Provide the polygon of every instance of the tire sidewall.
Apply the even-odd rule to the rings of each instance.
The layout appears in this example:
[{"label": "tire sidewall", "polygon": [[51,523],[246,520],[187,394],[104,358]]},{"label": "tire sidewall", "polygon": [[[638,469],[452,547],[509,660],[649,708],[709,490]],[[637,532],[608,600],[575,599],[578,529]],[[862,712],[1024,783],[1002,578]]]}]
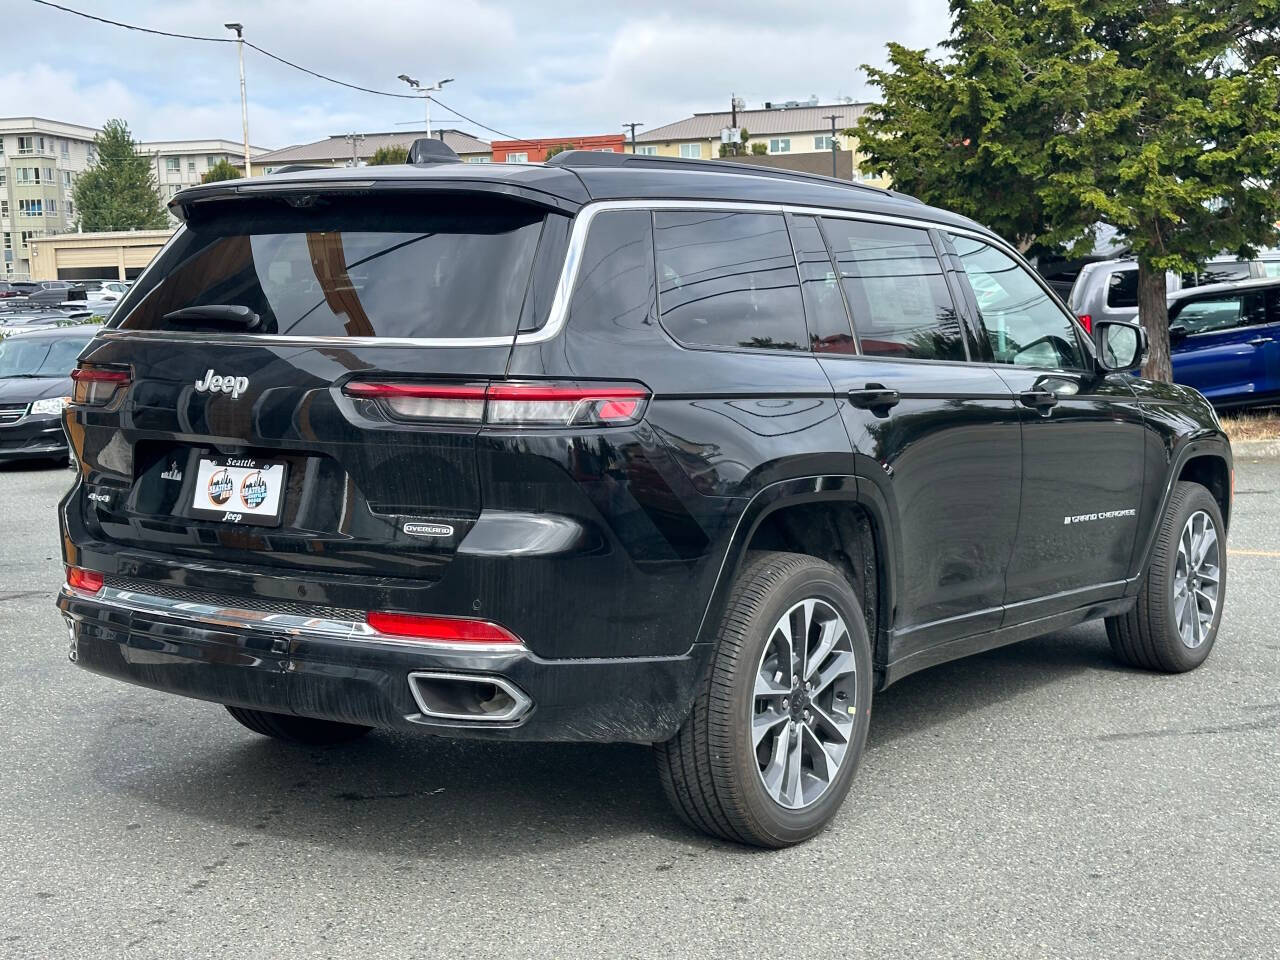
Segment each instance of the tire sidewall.
[{"label": "tire sidewall", "polygon": [[[1156,591],[1155,596],[1163,606],[1164,618],[1163,640],[1167,653],[1174,661],[1179,671],[1194,669],[1206,660],[1215,643],[1225,605],[1228,583],[1226,533],[1219,504],[1208,490],[1198,485],[1189,485],[1188,495],[1183,496],[1166,518],[1171,546],[1161,564],[1151,566],[1148,589]],[[1178,543],[1187,521],[1195,512],[1204,512],[1212,519],[1218,537],[1219,551],[1219,587],[1214,616],[1209,628],[1208,638],[1197,648],[1188,648],[1183,642],[1177,627],[1173,597]]]},{"label": "tire sidewall", "polygon": [[[872,697],[872,668],[870,646],[863,616],[851,587],[837,570],[816,559],[777,584],[751,618],[751,641],[743,650],[731,705],[735,770],[747,812],[765,832],[782,844],[797,843],[819,832],[834,815],[847,794],[859,764],[869,726]],[[857,711],[848,750],[836,780],[816,803],[800,810],[788,810],[772,799],[761,782],[750,734],[754,705],[754,685],[759,662],[774,625],[795,603],[817,597],[831,604],[842,616],[849,631],[855,658]]]}]

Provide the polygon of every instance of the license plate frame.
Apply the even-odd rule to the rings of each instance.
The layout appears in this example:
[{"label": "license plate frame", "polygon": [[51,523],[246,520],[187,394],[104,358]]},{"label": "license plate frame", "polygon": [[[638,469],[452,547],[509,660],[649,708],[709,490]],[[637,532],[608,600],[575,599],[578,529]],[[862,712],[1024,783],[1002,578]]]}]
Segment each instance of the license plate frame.
[{"label": "license plate frame", "polygon": [[279,526],[282,520],[288,472],[287,463],[246,456],[199,456],[192,491],[187,501],[190,514],[195,517],[240,525]]}]

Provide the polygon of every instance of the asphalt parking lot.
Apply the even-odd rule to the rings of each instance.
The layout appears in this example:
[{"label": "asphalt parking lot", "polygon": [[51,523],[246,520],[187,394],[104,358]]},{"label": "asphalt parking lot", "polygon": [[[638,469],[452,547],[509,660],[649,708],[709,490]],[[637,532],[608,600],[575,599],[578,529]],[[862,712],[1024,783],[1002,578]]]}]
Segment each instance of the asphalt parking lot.
[{"label": "asphalt parking lot", "polygon": [[212,706],[110,682],[68,664],[65,631],[51,601],[62,578],[53,507],[72,477],[66,468],[0,466],[0,956],[17,958],[564,957],[1280,957],[1280,461],[1239,458],[1225,618],[1215,652],[1202,670],[1176,678],[1116,667],[1098,623],[918,673],[877,697],[867,754],[849,800],[833,829],[812,843],[776,854],[743,849],[691,834],[667,811],[645,747],[453,743],[377,732],[351,747],[294,749],[254,736]]}]

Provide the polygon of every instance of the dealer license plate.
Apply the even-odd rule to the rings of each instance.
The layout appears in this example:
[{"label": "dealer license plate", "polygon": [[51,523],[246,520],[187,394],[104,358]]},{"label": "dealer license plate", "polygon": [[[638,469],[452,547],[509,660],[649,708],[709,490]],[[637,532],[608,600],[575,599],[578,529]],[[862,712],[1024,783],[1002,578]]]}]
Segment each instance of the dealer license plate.
[{"label": "dealer license plate", "polygon": [[280,523],[283,504],[286,469],[284,464],[267,462],[248,457],[200,458],[190,511],[196,516],[233,523],[275,526]]}]

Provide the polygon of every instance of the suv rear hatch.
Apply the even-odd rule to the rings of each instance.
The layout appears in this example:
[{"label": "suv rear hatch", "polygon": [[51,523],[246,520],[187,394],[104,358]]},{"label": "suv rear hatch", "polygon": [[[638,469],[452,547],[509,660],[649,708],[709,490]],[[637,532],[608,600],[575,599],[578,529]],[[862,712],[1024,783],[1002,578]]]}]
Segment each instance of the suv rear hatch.
[{"label": "suv rear hatch", "polygon": [[455,421],[412,422],[397,416],[393,404],[360,396],[352,383],[424,379],[465,396],[504,376],[515,334],[545,319],[563,258],[568,219],[538,204],[488,194],[420,192],[360,195],[315,193],[203,203],[123,301],[111,321],[83,358],[70,428],[85,482],[79,505],[87,530],[97,541],[192,561],[337,575],[437,579],[481,509],[475,450],[480,424],[464,415]]}]

